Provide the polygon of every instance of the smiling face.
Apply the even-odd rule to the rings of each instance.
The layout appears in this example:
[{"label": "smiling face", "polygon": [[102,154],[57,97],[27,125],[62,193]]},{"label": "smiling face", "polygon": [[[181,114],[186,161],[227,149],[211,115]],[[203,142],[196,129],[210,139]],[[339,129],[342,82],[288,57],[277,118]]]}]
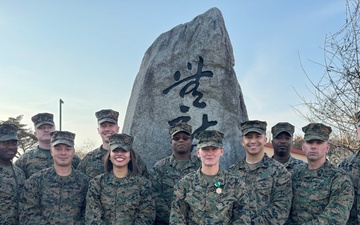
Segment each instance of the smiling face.
[{"label": "smiling face", "polygon": [[262,134],[255,132],[250,132],[248,133],[242,137],[242,143],[246,151],[246,155],[248,156],[253,155],[259,155],[263,153],[264,151],[264,147],[266,143],[267,139],[265,135],[266,134]]},{"label": "smiling face", "polygon": [[129,162],[130,162],[131,158],[130,152],[128,151],[122,150],[124,149],[117,148],[110,152],[110,160],[112,163],[114,168],[115,167],[121,168],[123,167],[127,167]]},{"label": "smiling face", "polygon": [[57,144],[51,148],[51,155],[53,156],[54,164],[55,165],[62,167],[66,167],[71,166],[73,157],[74,157],[75,153],[74,147],[69,146],[65,144]]},{"label": "smiling face", "polygon": [[108,143],[109,141],[109,137],[119,132],[119,126],[117,124],[109,122],[104,122],[100,124],[99,124],[98,128],[98,132],[100,135],[102,139],[103,143]]}]

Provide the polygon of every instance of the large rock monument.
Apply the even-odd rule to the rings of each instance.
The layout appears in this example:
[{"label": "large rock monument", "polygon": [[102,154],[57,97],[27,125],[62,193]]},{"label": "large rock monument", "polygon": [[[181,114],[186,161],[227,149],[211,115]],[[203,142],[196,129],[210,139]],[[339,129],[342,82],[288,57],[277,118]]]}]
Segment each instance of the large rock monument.
[{"label": "large rock monument", "polygon": [[225,25],[223,17],[219,9],[213,8],[203,14],[196,17],[190,22],[179,25],[167,32],[160,35],[146,52],[143,59],[133,87],[124,122],[123,132],[134,136],[134,150],[138,152],[150,170],[156,162],[172,153],[168,130],[171,124],[182,121],[187,122],[193,127],[193,135],[204,130],[214,129],[224,133],[224,155],[221,160],[221,167],[225,169],[245,155],[241,142],[241,134],[240,123],[249,119],[241,90],[234,69],[234,59],[232,47]]}]

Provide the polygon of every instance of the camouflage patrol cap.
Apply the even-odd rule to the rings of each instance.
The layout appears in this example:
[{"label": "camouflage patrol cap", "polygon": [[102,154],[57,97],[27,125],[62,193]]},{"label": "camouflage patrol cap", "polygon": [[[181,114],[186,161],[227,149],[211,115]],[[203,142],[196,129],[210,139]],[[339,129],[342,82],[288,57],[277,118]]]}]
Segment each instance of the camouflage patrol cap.
[{"label": "camouflage patrol cap", "polygon": [[305,134],[304,135],[304,139],[305,141],[314,140],[320,140],[324,141],[329,139],[329,136],[332,131],[331,127],[325,125],[321,123],[311,123],[306,126],[302,128],[302,130]]},{"label": "camouflage patrol cap", "polygon": [[223,146],[223,140],[224,134],[218,131],[214,130],[205,130],[196,135],[197,140],[198,138],[197,148],[199,149],[204,147],[211,146],[222,148]]},{"label": "camouflage patrol cap", "polygon": [[54,131],[50,133],[51,139],[51,146],[54,146],[58,144],[65,144],[71,147],[75,146],[74,145],[75,134],[71,132],[67,131]]},{"label": "camouflage patrol cap", "polygon": [[267,123],[265,121],[253,120],[248,120],[250,121],[246,121],[242,123],[241,122],[241,127],[243,135],[245,135],[251,132],[257,132],[255,133],[265,134],[266,132]]},{"label": "camouflage patrol cap", "polygon": [[18,141],[19,140],[17,136],[17,132],[18,128],[14,124],[4,123],[0,125],[0,141],[3,142],[3,141],[16,140]]},{"label": "camouflage patrol cap", "polygon": [[111,152],[112,151],[116,149],[122,149],[126,151],[130,151],[132,148],[132,146],[134,138],[131,136],[124,133],[120,133],[122,134],[116,134],[112,135],[109,139],[109,144]]},{"label": "camouflage patrol cap", "polygon": [[96,116],[98,120],[98,124],[105,123],[103,122],[108,122],[112,123],[117,124],[118,120],[119,113],[118,112],[111,109],[104,109],[95,113],[95,117]]},{"label": "camouflage patrol cap", "polygon": [[271,131],[274,138],[280,134],[280,133],[284,132],[288,133],[292,138],[294,131],[294,126],[291,124],[287,122],[279,122],[271,128]]},{"label": "camouflage patrol cap", "polygon": [[31,119],[34,124],[35,128],[37,128],[41,126],[42,125],[47,124],[53,126],[55,126],[53,119],[53,114],[49,113],[39,113],[35,115],[31,118]]},{"label": "camouflage patrol cap", "polygon": [[184,132],[190,135],[191,135],[192,131],[192,129],[191,125],[188,124],[184,122],[178,122],[180,123],[175,123],[174,125],[169,128],[169,133],[171,137],[172,137],[178,133],[180,132]]},{"label": "camouflage patrol cap", "polygon": [[360,111],[356,113],[355,114],[357,121],[358,122],[360,122]]}]

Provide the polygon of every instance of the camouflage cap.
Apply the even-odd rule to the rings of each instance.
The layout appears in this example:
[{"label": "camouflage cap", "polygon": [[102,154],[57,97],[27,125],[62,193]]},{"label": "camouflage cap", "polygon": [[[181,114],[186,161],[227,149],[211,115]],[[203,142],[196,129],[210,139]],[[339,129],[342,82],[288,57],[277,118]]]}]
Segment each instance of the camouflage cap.
[{"label": "camouflage cap", "polygon": [[53,119],[53,114],[49,113],[39,113],[35,115],[31,118],[31,119],[34,124],[35,128],[37,128],[41,126],[42,125],[47,124],[53,126],[55,126]]},{"label": "camouflage cap", "polygon": [[54,146],[58,144],[65,144],[71,147],[75,146],[74,145],[75,134],[68,131],[54,131],[50,133],[51,139],[51,146]]},{"label": "camouflage cap", "polygon": [[109,139],[109,144],[111,152],[112,151],[116,149],[122,149],[126,151],[130,151],[132,148],[132,146],[134,138],[131,136],[124,133],[120,133],[122,134],[116,134],[112,135]]},{"label": "camouflage cap", "polygon": [[17,136],[17,132],[18,128],[13,124],[8,123],[4,123],[0,125],[0,141],[3,142],[3,141],[16,140],[18,141],[19,140]]},{"label": "camouflage cap", "polygon": [[245,135],[250,132],[254,132],[262,134],[265,134],[266,132],[267,123],[265,121],[253,120],[248,120],[250,121],[246,121],[242,123],[241,122],[241,127],[243,135]]},{"label": "camouflage cap", "polygon": [[293,125],[287,122],[279,122],[271,128],[271,131],[274,138],[280,134],[280,133],[285,132],[289,134],[291,138],[293,136],[294,130],[295,129]]},{"label": "camouflage cap", "polygon": [[304,139],[305,141],[314,140],[320,140],[324,141],[329,139],[329,136],[332,131],[331,127],[325,125],[321,123],[311,123],[306,126],[302,128],[302,130],[305,134],[304,135]]},{"label": "camouflage cap", "polygon": [[357,121],[358,122],[360,122],[360,111],[356,113],[355,114]]},{"label": "camouflage cap", "polygon": [[214,130],[205,130],[196,135],[197,140],[198,138],[197,148],[199,149],[204,147],[211,146],[222,148],[223,146],[223,140],[224,134],[218,131]]},{"label": "camouflage cap", "polygon": [[95,113],[95,117],[96,116],[98,120],[98,124],[105,123],[103,122],[108,122],[112,123],[117,124],[118,120],[119,113],[118,112],[111,109],[104,109]]},{"label": "camouflage cap", "polygon": [[169,128],[169,133],[172,138],[175,134],[176,134],[180,132],[184,132],[190,135],[192,134],[192,129],[191,125],[188,124],[184,122],[178,122],[180,123],[175,123],[174,125]]}]

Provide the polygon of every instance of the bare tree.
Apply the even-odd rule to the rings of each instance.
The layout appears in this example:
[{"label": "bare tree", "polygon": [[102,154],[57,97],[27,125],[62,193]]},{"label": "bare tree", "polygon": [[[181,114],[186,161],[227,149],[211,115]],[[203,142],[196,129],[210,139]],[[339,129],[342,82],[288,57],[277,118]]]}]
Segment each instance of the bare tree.
[{"label": "bare tree", "polygon": [[[359,148],[359,142],[355,140],[355,125],[357,121],[355,117],[355,113],[360,110],[360,76],[359,51],[360,13],[359,9],[360,5],[360,0],[346,0],[346,21],[342,28],[337,32],[326,36],[324,44],[324,64],[317,63],[324,67],[324,73],[319,82],[312,81],[303,68],[304,72],[315,91],[310,90],[313,95],[314,99],[310,101],[298,94],[303,102],[298,106],[293,107],[297,113],[309,122],[321,122],[330,126],[333,128],[332,141],[335,146],[341,146],[351,152]],[[303,107],[308,108],[308,114],[303,113],[301,109]]]},{"label": "bare tree", "polygon": [[24,115],[20,115],[16,117],[9,117],[8,120],[2,121],[0,121],[1,125],[3,123],[8,123],[13,124],[18,127],[18,136],[19,140],[18,147],[18,152],[16,157],[18,157],[26,151],[35,148],[37,144],[37,139],[30,128],[29,127],[28,129],[26,124],[22,124],[21,121]]},{"label": "bare tree", "polygon": [[96,141],[90,139],[86,139],[79,148],[76,148],[76,154],[82,159],[86,154],[86,153],[90,152],[90,151],[95,149],[96,143]]}]

